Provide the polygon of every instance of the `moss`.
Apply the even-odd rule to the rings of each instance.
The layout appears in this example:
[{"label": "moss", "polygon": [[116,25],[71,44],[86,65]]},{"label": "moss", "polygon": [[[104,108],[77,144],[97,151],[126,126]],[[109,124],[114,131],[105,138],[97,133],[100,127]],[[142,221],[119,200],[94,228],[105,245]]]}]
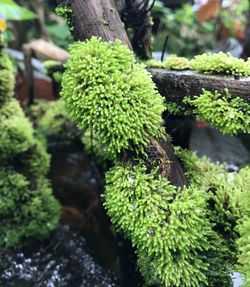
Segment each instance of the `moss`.
[{"label": "moss", "polygon": [[205,198],[204,194],[191,186],[180,191],[170,184],[165,178],[158,176],[156,170],[149,174],[146,171],[146,167],[141,163],[134,165],[130,163],[125,166],[121,165],[117,165],[106,174],[106,192],[104,196],[106,200],[104,204],[111,219],[114,224],[119,230],[123,231],[137,249],[139,268],[145,279],[147,284],[160,284],[166,286],[199,286],[207,280],[204,273],[208,266],[200,254],[211,248],[208,239],[208,235],[212,232],[205,213]]},{"label": "moss", "polygon": [[6,52],[0,49],[0,107],[7,101],[11,99],[11,97],[15,94],[13,93],[15,82],[15,78],[13,73],[12,70],[13,69],[12,64],[9,58],[8,57]]},{"label": "moss", "polygon": [[98,165],[100,167],[104,169],[108,165],[109,159],[107,154],[105,153],[104,148],[100,143],[99,138],[96,134],[91,135],[91,133],[90,131],[86,131],[82,137],[81,139],[83,144],[84,144],[84,152],[89,155],[94,155],[95,157],[95,161]]},{"label": "moss", "polygon": [[165,68],[165,66],[163,62],[157,60],[151,59],[149,61],[148,59],[145,63],[145,64],[147,67],[158,68]]},{"label": "moss", "polygon": [[35,237],[36,238],[43,239],[57,225],[58,221],[59,206],[56,200],[52,196],[51,191],[46,180],[42,180],[38,182],[36,188],[34,189],[30,186],[29,181],[22,175],[9,168],[0,168],[0,216],[2,221],[0,227],[0,246],[10,248],[15,248],[19,247],[21,243],[26,244]]},{"label": "moss", "polygon": [[190,61],[186,58],[182,57],[178,57],[177,55],[172,55],[166,59],[163,64],[164,64],[165,67],[172,70],[186,70],[191,69],[191,65]]},{"label": "moss", "polygon": [[[34,137],[32,125],[25,116],[20,106],[16,100],[10,98],[13,93],[13,84],[8,82],[8,86],[3,87],[8,97],[2,98],[0,105],[0,206],[0,216],[1,220],[0,231],[0,248],[17,248],[28,243],[32,240],[45,238],[53,228],[57,225],[59,217],[59,207],[58,203],[53,196],[46,178],[49,166],[49,157],[44,146],[39,143]],[[1,61],[4,59],[0,57],[0,61],[0,65],[5,65],[6,71],[11,72],[10,64]]]},{"label": "moss", "polygon": [[58,61],[52,60],[47,60],[43,62],[43,65],[47,72],[52,68],[55,66],[62,64]]},{"label": "moss", "polygon": [[138,154],[143,153],[145,147],[149,142],[151,138],[162,138],[165,134],[161,127],[162,121],[161,115],[164,109],[163,103],[163,99],[156,90],[149,74],[142,65],[135,63],[132,52],[118,40],[114,43],[103,42],[99,39],[94,37],[85,43],[79,42],[73,44],[70,48],[70,58],[66,65],[66,70],[63,76],[62,87],[62,96],[66,103],[72,117],[80,128],[85,131],[90,130],[99,137],[101,145],[103,145],[110,159],[115,159],[123,152],[129,150]]},{"label": "moss", "polygon": [[16,155],[26,151],[34,144],[33,131],[31,123],[25,118],[23,113],[17,101],[13,99],[0,108],[0,131],[1,129],[0,138],[0,163],[5,160]]},{"label": "moss", "polygon": [[230,255],[233,262],[235,259],[236,246],[235,242],[239,235],[239,234],[236,228],[237,222],[243,215],[244,211],[241,205],[241,198],[248,193],[250,185],[246,183],[246,179],[250,177],[250,173],[245,171],[245,169],[241,169],[239,173],[229,173],[221,164],[213,164],[205,157],[199,158],[192,152],[176,148],[175,152],[182,162],[184,164],[186,177],[189,178],[191,184],[198,186],[206,192],[208,196],[207,198],[209,217],[215,231],[219,233],[224,240],[229,249],[234,252]]},{"label": "moss", "polygon": [[192,69],[206,73],[211,74],[223,74],[232,75],[237,74],[240,76],[245,76],[250,75],[250,66],[248,60],[246,63],[244,60],[235,58],[229,53],[226,54],[222,52],[218,52],[220,53],[213,54],[209,53],[205,53],[201,55],[196,56],[191,60]]},{"label": "moss", "polygon": [[213,126],[217,128],[224,133],[235,134],[239,132],[250,133],[250,108],[249,104],[242,99],[238,97],[233,98],[231,94],[226,90],[223,95],[217,91],[214,92],[203,90],[203,93],[199,96],[194,97],[194,99],[189,98],[185,98],[184,102],[189,104],[193,109],[192,113],[198,116],[202,119],[207,121]]},{"label": "moss", "polygon": [[191,65],[190,61],[186,58],[182,57],[178,57],[178,56],[174,54],[169,57],[163,62],[152,59],[145,62],[145,63],[147,67],[160,68],[164,68],[174,70],[186,70],[191,69]]},{"label": "moss", "polygon": [[52,102],[40,101],[33,105],[29,111],[29,115],[36,127],[37,134],[39,139],[43,137],[51,141],[69,141],[74,140],[80,138],[82,133],[76,127],[72,121],[70,116],[66,108],[65,104],[62,100],[58,100]]},{"label": "moss", "polygon": [[243,209],[243,216],[241,220],[239,222],[239,227],[240,237],[237,243],[238,243],[239,257],[239,265],[240,272],[242,272],[245,276],[245,282],[246,280],[244,287],[249,287],[250,285],[250,229],[250,167],[248,166],[243,169],[239,172],[241,173],[237,180],[239,181],[239,184],[244,185],[247,191],[241,198],[241,206]]},{"label": "moss", "polygon": [[56,14],[59,16],[63,17],[66,21],[70,31],[73,31],[74,28],[72,22],[71,15],[72,13],[72,9],[70,7],[66,6],[58,6],[55,10]]}]

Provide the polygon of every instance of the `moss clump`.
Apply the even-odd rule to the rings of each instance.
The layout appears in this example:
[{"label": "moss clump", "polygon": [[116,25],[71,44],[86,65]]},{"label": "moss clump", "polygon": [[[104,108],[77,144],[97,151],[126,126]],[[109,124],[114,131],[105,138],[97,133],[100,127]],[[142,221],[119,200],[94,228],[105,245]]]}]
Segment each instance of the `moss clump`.
[{"label": "moss clump", "polygon": [[32,125],[24,115],[17,101],[13,99],[9,102],[8,102],[0,108],[0,131],[1,129],[0,138],[0,161],[8,159],[15,156],[17,154],[24,152],[32,146],[34,142]]},{"label": "moss clump", "polygon": [[191,65],[190,61],[186,58],[182,57],[178,57],[178,56],[173,54],[169,57],[163,62],[152,59],[145,62],[145,63],[147,67],[158,68],[164,68],[174,70],[186,70],[191,69]]},{"label": "moss clump", "polygon": [[230,53],[226,53],[220,52],[216,54],[209,53],[205,53],[201,55],[195,56],[191,61],[192,69],[203,72],[209,74],[221,74],[232,75],[237,74],[240,76],[245,76],[250,75],[250,66],[248,60],[246,63],[244,60],[235,58]]},{"label": "moss clump", "polygon": [[241,198],[248,193],[249,185],[245,183],[245,180],[250,177],[249,168],[248,170],[242,169],[237,173],[228,173],[226,169],[220,164],[213,164],[205,157],[199,158],[192,152],[176,148],[175,152],[182,162],[184,164],[186,177],[190,179],[190,184],[197,186],[202,189],[207,193],[208,197],[207,196],[208,209],[210,220],[214,227],[213,228],[224,240],[229,249],[234,252],[231,255],[232,261],[235,261],[236,255],[236,244],[235,242],[239,235],[239,234],[236,228],[237,222],[243,215],[244,211],[241,206]]},{"label": "moss clump", "polygon": [[182,57],[178,57],[177,55],[171,55],[171,56],[167,58],[164,62],[164,66],[169,69],[174,70],[187,70],[191,69],[191,65],[190,61],[186,58]]},{"label": "moss clump", "polygon": [[52,102],[40,101],[31,107],[29,114],[30,117],[35,124],[37,133],[39,138],[44,138],[50,141],[73,141],[81,137],[82,133],[77,129],[72,120],[66,108],[65,104],[62,100],[58,100]]},{"label": "moss clump", "polygon": [[163,138],[164,132],[161,127],[162,121],[161,115],[164,109],[163,103],[163,99],[156,90],[149,74],[142,65],[136,64],[132,52],[119,41],[112,43],[103,42],[99,39],[94,37],[85,43],[78,42],[70,46],[70,58],[65,66],[66,70],[63,76],[62,87],[62,96],[66,103],[72,117],[80,128],[85,131],[90,130],[99,137],[101,145],[103,145],[110,159],[115,159],[123,152],[129,150],[138,154],[143,152],[145,147],[149,142],[151,138]]},{"label": "moss clump", "polygon": [[111,219],[114,224],[119,230],[123,231],[137,249],[139,268],[145,279],[147,284],[158,284],[166,286],[200,286],[201,283],[206,283],[207,280],[204,274],[208,266],[201,254],[211,248],[207,238],[212,232],[205,213],[205,198],[204,194],[191,186],[182,190],[178,190],[168,182],[165,178],[158,176],[156,170],[150,173],[146,173],[146,167],[141,163],[137,165],[128,164],[125,166],[121,165],[117,165],[106,174],[106,192],[104,196],[106,200],[104,204]]},{"label": "moss clump", "polygon": [[239,97],[233,98],[231,94],[226,90],[224,94],[222,94],[217,91],[214,92],[203,90],[203,93],[199,96],[193,97],[195,99],[185,98],[184,102],[189,104],[193,110],[192,113],[198,116],[202,119],[207,121],[213,126],[217,128],[224,133],[235,134],[239,132],[250,133],[250,109],[249,104]]},{"label": "moss clump", "polygon": [[147,67],[158,68],[165,68],[164,62],[159,61],[154,59],[149,59],[151,60],[147,60],[145,63],[145,64]]},{"label": "moss clump", "polygon": [[[9,98],[13,93],[13,84],[9,84],[2,88],[7,96],[0,101],[0,200],[0,216],[1,220],[0,233],[0,247],[9,248],[17,248],[28,243],[32,239],[36,238],[41,239],[48,235],[51,230],[57,225],[59,217],[59,207],[58,203],[52,195],[51,189],[46,178],[49,166],[49,156],[46,152],[45,148],[34,138],[32,125],[25,116],[17,101]],[[11,73],[10,66],[6,66],[6,70]],[[0,63],[4,59],[0,57]]]},{"label": "moss clump", "polygon": [[238,178],[238,179],[241,185],[244,185],[247,191],[241,198],[241,206],[243,209],[243,216],[240,221],[239,223],[239,227],[240,237],[238,241],[239,257],[240,270],[245,276],[245,285],[243,286],[249,287],[250,285],[250,167],[248,167],[250,166],[246,167],[240,171],[242,177]]},{"label": "moss clump", "polygon": [[29,182],[26,177],[10,168],[4,168],[0,167],[0,215],[2,222],[0,226],[0,246],[10,248],[14,247],[16,248],[35,237],[41,239],[45,237],[55,226],[58,222],[58,216],[59,208],[57,203],[52,196],[50,187],[48,185],[47,181],[42,179],[37,183],[35,187],[31,187]]},{"label": "moss clump", "polygon": [[14,75],[12,71],[12,65],[10,60],[8,57],[6,52],[0,48],[0,106],[6,101],[10,100],[14,93],[13,93],[15,81]]}]

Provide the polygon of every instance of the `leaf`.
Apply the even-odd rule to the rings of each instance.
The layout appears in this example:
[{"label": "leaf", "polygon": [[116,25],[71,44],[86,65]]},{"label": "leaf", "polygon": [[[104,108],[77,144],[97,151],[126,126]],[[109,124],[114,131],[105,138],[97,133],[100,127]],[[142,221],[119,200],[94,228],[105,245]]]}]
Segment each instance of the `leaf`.
[{"label": "leaf", "polygon": [[12,0],[1,0],[0,5],[0,17],[2,16],[8,20],[17,20],[19,21],[36,19],[37,17],[34,13],[26,8],[20,6],[15,2]]}]

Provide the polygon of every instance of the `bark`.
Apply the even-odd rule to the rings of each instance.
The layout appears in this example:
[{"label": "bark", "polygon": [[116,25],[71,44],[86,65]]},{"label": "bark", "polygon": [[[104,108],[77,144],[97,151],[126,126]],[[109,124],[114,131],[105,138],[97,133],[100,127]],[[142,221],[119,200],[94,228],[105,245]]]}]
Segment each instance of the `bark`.
[{"label": "bark", "polygon": [[83,41],[92,37],[93,36],[97,36],[101,38],[106,41],[114,41],[119,38],[122,42],[122,43],[126,45],[131,49],[131,45],[113,0],[58,0],[59,5],[69,7],[72,11],[71,20],[73,27],[72,33],[75,40],[79,40]]},{"label": "bark", "polygon": [[174,71],[163,69],[149,68],[148,70],[152,75],[154,81],[161,95],[165,97],[168,100],[176,102],[181,102],[185,96],[191,97],[200,95],[202,93],[202,89],[204,89],[212,91],[216,90],[223,93],[226,87],[233,97],[239,97],[250,103],[250,77],[243,77],[237,80],[232,76],[228,76],[206,75],[193,71]]}]

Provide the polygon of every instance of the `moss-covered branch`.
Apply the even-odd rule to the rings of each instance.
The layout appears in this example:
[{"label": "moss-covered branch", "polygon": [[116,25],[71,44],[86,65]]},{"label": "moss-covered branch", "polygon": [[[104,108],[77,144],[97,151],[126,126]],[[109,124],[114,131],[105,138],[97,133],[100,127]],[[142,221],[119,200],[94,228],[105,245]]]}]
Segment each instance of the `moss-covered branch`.
[{"label": "moss-covered branch", "polygon": [[188,70],[180,71],[156,68],[147,68],[152,75],[155,83],[161,95],[170,101],[177,102],[177,103],[182,101],[184,97],[192,97],[197,96],[201,94],[203,89],[211,91],[217,90],[219,92],[223,93],[226,87],[230,93],[234,97],[239,97],[246,101],[246,102],[250,103],[250,77],[243,77],[237,80],[232,76],[210,75],[202,74],[196,71],[192,71]]}]

